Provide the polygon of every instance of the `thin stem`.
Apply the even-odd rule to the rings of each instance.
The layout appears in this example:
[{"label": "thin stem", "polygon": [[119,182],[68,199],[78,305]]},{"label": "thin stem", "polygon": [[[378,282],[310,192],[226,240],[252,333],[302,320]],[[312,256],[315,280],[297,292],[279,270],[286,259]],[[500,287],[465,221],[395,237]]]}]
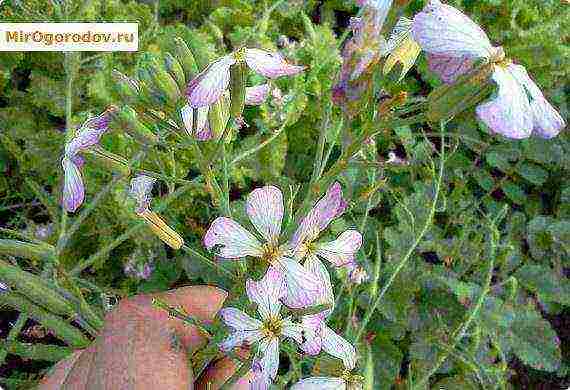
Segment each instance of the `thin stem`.
[{"label": "thin stem", "polygon": [[230,162],[230,166],[234,165],[246,158],[256,153],[275,140],[282,133],[286,126],[287,122],[284,122],[271,136],[254,147],[245,151],[236,157]]},{"label": "thin stem", "polygon": [[442,354],[437,360],[435,364],[432,368],[422,379],[418,381],[415,388],[422,389],[428,382],[431,376],[436,373],[447,358],[449,354],[449,351],[454,351],[457,345],[465,336],[467,331],[477,316],[487,296],[491,290],[491,283],[494,269],[495,255],[498,238],[498,232],[494,224],[491,228],[491,248],[488,262],[486,279],[481,293],[475,305],[473,306],[467,319],[458,330],[454,333],[453,340],[446,353]]},{"label": "thin stem", "polygon": [[319,179],[322,169],[324,152],[326,137],[326,133],[328,128],[331,110],[329,105],[326,110],[326,114],[320,129],[319,136],[315,158],[313,164],[313,171],[311,179],[311,183]]},{"label": "thin stem", "polygon": [[181,248],[183,251],[199,259],[208,265],[222,273],[232,278],[235,277],[233,273],[227,270],[207,257],[203,255],[197,251],[186,245],[183,245]]},{"label": "thin stem", "polygon": [[445,144],[443,134],[443,124],[441,130],[442,135],[441,140],[441,146],[439,172],[435,184],[434,198],[430,208],[429,213],[421,230],[412,244],[374,301],[365,315],[355,338],[355,342],[358,342],[375,311],[400,272],[408,262],[430,227],[435,213],[440,192],[441,185],[443,177],[445,162],[444,156],[445,148]]}]

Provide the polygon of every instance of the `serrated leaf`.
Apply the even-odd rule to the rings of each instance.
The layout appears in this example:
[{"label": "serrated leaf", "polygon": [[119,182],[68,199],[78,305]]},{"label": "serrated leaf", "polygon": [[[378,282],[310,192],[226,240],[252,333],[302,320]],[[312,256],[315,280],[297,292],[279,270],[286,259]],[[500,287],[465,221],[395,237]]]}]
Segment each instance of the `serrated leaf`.
[{"label": "serrated leaf", "polygon": [[540,298],[546,301],[552,301],[566,305],[570,305],[570,286],[567,280],[562,279],[551,269],[543,265],[533,264],[527,264],[520,268],[515,275],[519,282],[529,290],[539,295]]}]

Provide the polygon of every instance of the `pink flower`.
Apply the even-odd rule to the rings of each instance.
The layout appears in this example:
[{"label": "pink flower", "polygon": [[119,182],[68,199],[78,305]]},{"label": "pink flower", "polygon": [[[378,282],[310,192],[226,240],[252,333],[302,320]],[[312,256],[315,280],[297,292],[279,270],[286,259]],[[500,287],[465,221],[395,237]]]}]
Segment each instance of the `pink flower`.
[{"label": "pink flower", "polygon": [[295,323],[288,318],[282,318],[280,314],[281,305],[280,300],[286,293],[285,280],[282,273],[274,269],[269,269],[265,276],[259,281],[247,280],[246,285],[247,296],[251,302],[257,304],[257,309],[260,319],[254,318],[236,308],[224,308],[220,312],[223,322],[232,329],[232,333],[220,344],[222,350],[227,351],[237,346],[244,344],[250,345],[257,344],[257,348],[252,367],[254,374],[252,388],[267,389],[276,376],[279,365],[279,343],[281,338],[291,338],[299,343],[310,335],[303,328],[301,324]]},{"label": "pink flower", "polygon": [[269,267],[268,271],[281,273],[285,277],[288,299],[297,304],[291,307],[305,307],[309,305],[319,291],[318,280],[312,275],[296,260],[292,258],[288,245],[280,245],[279,240],[283,215],[283,196],[280,190],[273,186],[267,186],[254,190],[248,197],[246,203],[246,211],[250,220],[260,236],[261,240],[232,219],[224,217],[220,217],[214,220],[206,234],[203,241],[207,249],[214,250],[220,257],[228,259],[236,259],[248,256],[259,258],[268,263]]},{"label": "pink flower", "polygon": [[192,108],[192,105],[187,104],[180,109],[180,113],[186,133],[190,136],[195,138],[200,141],[206,141],[212,138],[213,134],[209,125],[208,118],[209,110],[209,106],[205,106],[197,108]]},{"label": "pink flower", "polygon": [[252,49],[244,48],[221,58],[214,62],[189,83],[186,89],[186,96],[191,107],[195,108],[207,106],[216,102],[224,93],[228,89],[230,78],[230,70],[232,66],[238,62],[244,62],[255,72],[269,78],[276,78],[282,76],[293,75],[299,73],[304,70],[304,67],[290,64],[279,54],[260,49]]},{"label": "pink flower", "polygon": [[271,88],[270,88],[269,84],[265,83],[265,84],[258,85],[253,87],[247,87],[246,89],[245,104],[254,106],[262,104],[266,100],[268,95]]},{"label": "pink flower", "polygon": [[98,144],[103,134],[108,130],[108,126],[110,119],[109,114],[115,110],[113,106],[98,116],[87,119],[78,130],[74,137],[66,143],[65,148],[64,156],[62,160],[62,167],[64,171],[63,204],[66,211],[73,212],[77,210],[83,202],[85,194],[84,185],[80,169],[83,163],[83,159],[78,154]]}]

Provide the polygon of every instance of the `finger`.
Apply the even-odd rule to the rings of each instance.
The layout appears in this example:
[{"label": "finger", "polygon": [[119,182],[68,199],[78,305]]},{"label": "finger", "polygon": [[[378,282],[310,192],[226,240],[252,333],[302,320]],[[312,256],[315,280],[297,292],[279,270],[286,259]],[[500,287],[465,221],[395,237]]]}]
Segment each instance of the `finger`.
[{"label": "finger", "polygon": [[[201,373],[200,377],[196,380],[195,385],[196,390],[215,390],[220,388],[236,371],[239,367],[230,357],[223,357],[213,362]],[[250,386],[249,385],[252,378],[252,373],[251,370],[236,382],[232,388],[234,390],[248,390]],[[235,352],[243,358],[247,358],[249,355],[248,351],[238,351]]]}]

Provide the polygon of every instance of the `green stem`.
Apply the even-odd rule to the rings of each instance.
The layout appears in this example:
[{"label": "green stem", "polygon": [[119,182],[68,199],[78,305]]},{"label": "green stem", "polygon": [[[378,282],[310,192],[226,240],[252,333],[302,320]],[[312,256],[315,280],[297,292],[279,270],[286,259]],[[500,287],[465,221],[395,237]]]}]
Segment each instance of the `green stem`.
[{"label": "green stem", "polygon": [[435,184],[434,198],[429,210],[430,210],[425,222],[421,230],[416,237],[414,241],[376,298],[365,315],[358,331],[356,335],[355,342],[357,342],[363,334],[376,309],[377,309],[384,296],[392,285],[398,275],[407,263],[429,229],[431,225],[436,209],[443,177],[445,162],[444,156],[445,144],[443,134],[443,125],[442,127],[441,148],[440,157],[439,172]]},{"label": "green stem", "polygon": [[491,248],[488,262],[486,279],[481,293],[476,303],[472,308],[467,319],[458,330],[454,333],[452,342],[449,347],[447,352],[441,355],[437,360],[435,364],[429,372],[420,380],[419,380],[414,388],[423,389],[428,382],[431,376],[436,373],[447,358],[449,354],[449,351],[454,351],[458,344],[465,336],[467,331],[477,316],[486,298],[489,293],[494,269],[495,255],[498,238],[498,232],[494,226],[492,226],[491,241]]},{"label": "green stem", "polygon": [[216,263],[207,257],[203,255],[197,251],[186,245],[183,245],[181,248],[183,251],[199,259],[211,267],[228,276],[231,278],[234,278],[234,274]]},{"label": "green stem", "polygon": [[268,145],[281,135],[284,130],[286,126],[287,122],[284,122],[271,136],[254,147],[245,151],[236,157],[230,162],[230,166],[232,166],[244,159],[259,151]]}]

